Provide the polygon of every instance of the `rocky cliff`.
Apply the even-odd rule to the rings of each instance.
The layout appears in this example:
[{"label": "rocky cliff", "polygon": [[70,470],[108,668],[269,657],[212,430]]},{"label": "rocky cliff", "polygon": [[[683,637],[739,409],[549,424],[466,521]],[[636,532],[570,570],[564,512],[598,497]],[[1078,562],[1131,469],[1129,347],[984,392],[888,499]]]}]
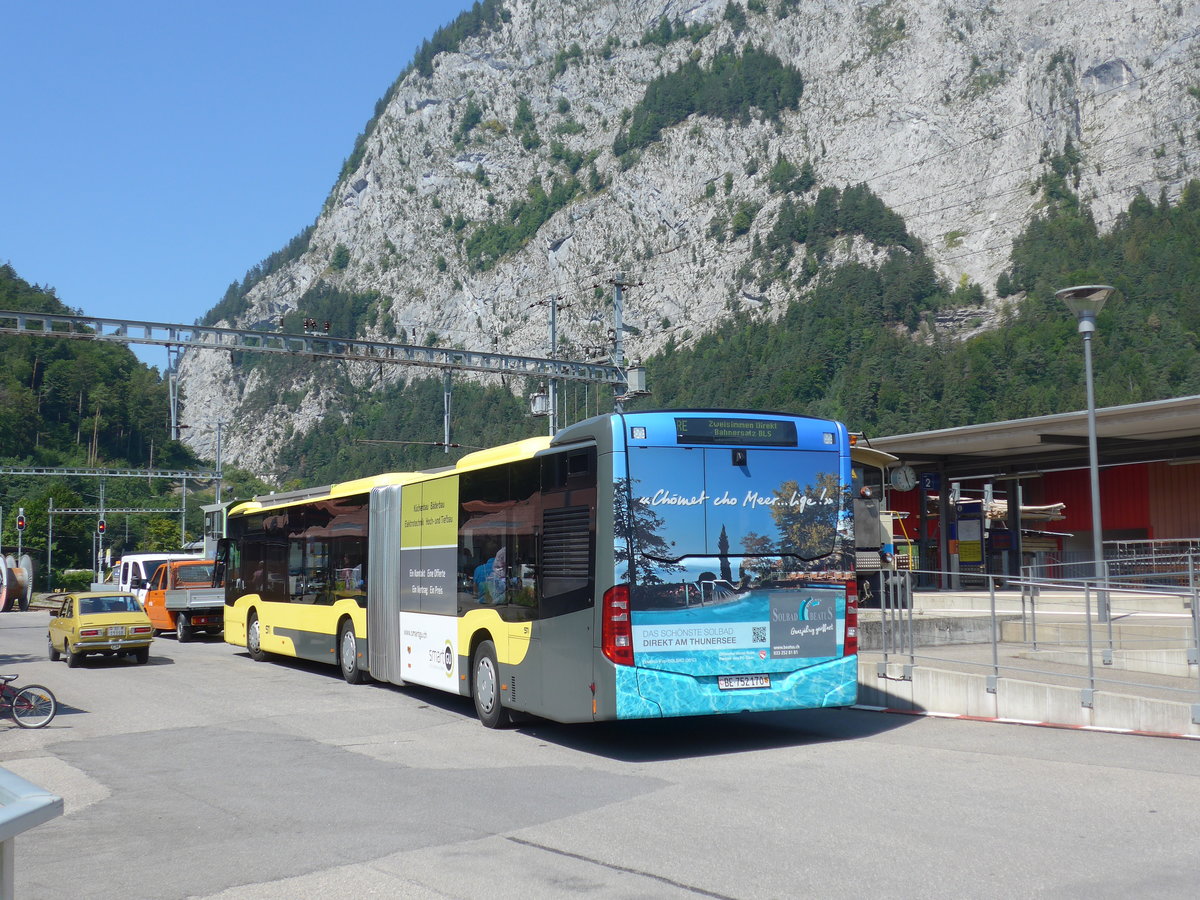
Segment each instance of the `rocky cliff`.
[{"label": "rocky cliff", "polygon": [[[1138,192],[1173,197],[1200,165],[1200,2],[1129,2],[769,0],[503,0],[495,20],[405,74],[394,86],[317,219],[304,251],[254,285],[228,325],[276,329],[287,314],[307,315],[316,289],[357,305],[352,327],[358,336],[544,356],[550,351],[544,298],[560,296],[559,341],[568,356],[610,343],[612,281],[619,272],[638,285],[626,295],[626,355],[645,358],[672,337],[685,341],[739,307],[771,315],[804,293],[787,279],[761,287],[744,273],[787,196],[770,177],[781,159],[812,176],[800,192],[864,183],[904,220],[948,279],[977,281],[990,298],[1014,237],[1043,204],[1042,178],[1057,167],[1104,227]],[[210,455],[215,436],[205,423],[221,416],[236,424],[226,431],[225,458],[269,477],[278,441],[344,409],[381,375],[347,366],[340,386],[318,372],[234,365],[226,353],[188,353],[181,368],[189,442]],[[795,107],[722,116],[697,114],[662,129],[658,139],[617,155],[649,84],[688,65],[702,71],[749,48],[799,70],[804,88]],[[873,255],[865,241],[848,239],[823,264]],[[262,398],[287,392],[296,402],[263,405]],[[411,377],[413,369],[384,372],[384,380]]]}]

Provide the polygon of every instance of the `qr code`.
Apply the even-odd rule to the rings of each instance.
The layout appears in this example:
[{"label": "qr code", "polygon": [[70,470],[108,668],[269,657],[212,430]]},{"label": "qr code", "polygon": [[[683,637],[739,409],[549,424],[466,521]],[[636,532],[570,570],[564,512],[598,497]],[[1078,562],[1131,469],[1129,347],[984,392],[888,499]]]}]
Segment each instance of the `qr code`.
[{"label": "qr code", "polygon": [[767,630],[766,626],[754,626],[752,630],[752,643],[765,643],[767,640]]}]

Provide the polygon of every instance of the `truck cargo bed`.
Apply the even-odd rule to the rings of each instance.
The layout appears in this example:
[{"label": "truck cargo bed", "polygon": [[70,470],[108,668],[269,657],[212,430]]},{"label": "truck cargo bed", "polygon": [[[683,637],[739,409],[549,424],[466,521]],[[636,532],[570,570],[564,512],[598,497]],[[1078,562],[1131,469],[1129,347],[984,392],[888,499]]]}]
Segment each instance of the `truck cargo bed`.
[{"label": "truck cargo bed", "polygon": [[225,594],[224,588],[193,588],[187,589],[168,590],[164,592],[164,605],[166,609],[171,611],[221,608],[224,604]]}]

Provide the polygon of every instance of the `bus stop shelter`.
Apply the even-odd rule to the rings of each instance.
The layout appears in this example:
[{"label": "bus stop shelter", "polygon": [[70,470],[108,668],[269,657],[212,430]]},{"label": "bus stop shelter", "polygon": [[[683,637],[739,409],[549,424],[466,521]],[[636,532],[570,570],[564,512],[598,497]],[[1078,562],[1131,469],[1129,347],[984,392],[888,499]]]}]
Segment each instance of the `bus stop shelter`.
[{"label": "bus stop shelter", "polygon": [[[917,515],[924,569],[935,551],[941,560],[949,559],[947,528],[938,529],[937,545],[930,544],[929,499],[936,497],[937,515],[943,523],[952,519],[952,486],[970,484],[984,490],[996,485],[1017,502],[1008,502],[1008,530],[1019,539],[1021,528],[1019,509],[1033,484],[1041,504],[1065,499],[1075,530],[1090,517],[1090,495],[1079,488],[1090,466],[1087,411],[1059,414],[870,439],[870,446],[894,455],[917,473],[917,487],[911,492],[892,492],[892,505]],[[1096,409],[1097,456],[1101,474],[1101,507],[1104,537],[1109,540],[1142,533],[1147,538],[1200,538],[1200,395]],[[1019,575],[1022,556],[1019,546],[1008,557],[1007,574]]]}]

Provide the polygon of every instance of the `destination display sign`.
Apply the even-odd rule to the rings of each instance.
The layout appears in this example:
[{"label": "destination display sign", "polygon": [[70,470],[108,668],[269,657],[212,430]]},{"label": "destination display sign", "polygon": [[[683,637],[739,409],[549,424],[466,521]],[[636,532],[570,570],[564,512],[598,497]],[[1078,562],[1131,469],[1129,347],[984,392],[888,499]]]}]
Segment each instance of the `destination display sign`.
[{"label": "destination display sign", "polygon": [[795,423],[791,421],[712,417],[675,418],[678,444],[793,447],[797,446],[797,435]]}]

